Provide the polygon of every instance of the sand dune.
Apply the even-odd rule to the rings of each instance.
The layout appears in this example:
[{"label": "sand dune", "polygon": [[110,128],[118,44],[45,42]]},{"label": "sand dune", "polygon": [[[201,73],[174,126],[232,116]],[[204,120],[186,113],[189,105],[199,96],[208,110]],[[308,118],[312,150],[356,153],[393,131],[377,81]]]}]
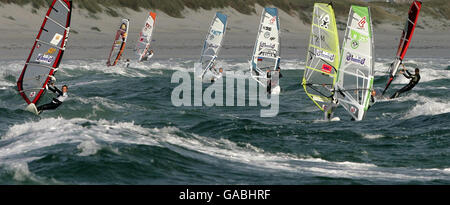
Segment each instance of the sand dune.
[{"label": "sand dune", "polygon": [[[217,10],[229,15],[229,27],[224,43],[224,48],[221,52],[221,58],[239,58],[246,59],[250,57],[253,46],[262,8],[256,4],[256,14],[250,15],[242,14],[231,8],[209,10],[199,10],[195,11],[186,9],[184,13],[185,18],[173,18],[162,12],[158,11],[157,21],[155,29],[153,48],[156,52],[155,59],[162,58],[198,58],[202,44],[212,17]],[[86,58],[105,59],[111,46],[115,31],[122,17],[130,18],[130,31],[125,58],[134,58],[133,49],[140,29],[147,15],[147,11],[136,12],[125,8],[119,17],[111,17],[104,13],[93,16],[85,10],[75,9],[72,18],[72,31],[64,59],[82,59]],[[31,13],[31,6],[27,5],[22,7],[10,4],[0,5],[0,43],[1,59],[25,59],[33,42],[47,9],[41,8],[36,14]],[[306,55],[306,47],[309,36],[310,26],[303,23],[297,15],[292,16],[280,10],[280,20],[282,29],[281,40],[282,47],[281,54],[283,58],[293,58],[304,59]],[[417,29],[407,57],[447,57],[450,50],[449,30],[430,29],[425,27]],[[394,55],[399,39],[402,26],[398,25],[381,24],[374,28],[376,57],[390,58]],[[339,36],[343,37],[343,31]]]}]

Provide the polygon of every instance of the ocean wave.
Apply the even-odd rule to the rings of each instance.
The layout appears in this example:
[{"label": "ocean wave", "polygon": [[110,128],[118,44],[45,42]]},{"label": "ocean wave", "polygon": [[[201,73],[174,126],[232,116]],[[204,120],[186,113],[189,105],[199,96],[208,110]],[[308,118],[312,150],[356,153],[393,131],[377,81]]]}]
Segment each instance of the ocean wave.
[{"label": "ocean wave", "polygon": [[403,119],[408,119],[420,116],[437,115],[441,114],[448,113],[450,112],[450,102],[446,101],[447,102],[444,102],[438,99],[420,96],[415,99],[419,102],[418,103],[404,115]]},{"label": "ocean wave", "polygon": [[[284,172],[336,178],[355,178],[390,182],[395,181],[399,182],[412,180],[427,181],[439,179],[449,179],[449,175],[441,169],[419,169],[379,167],[373,164],[352,162],[335,162],[322,159],[285,153],[271,153],[247,143],[243,146],[235,142],[225,139],[213,139],[195,134],[185,132],[176,127],[150,128],[145,128],[130,122],[114,122],[103,120],[72,119],[68,120],[61,118],[48,118],[35,122],[29,122],[12,126],[1,140],[7,145],[0,147],[0,154],[1,164],[27,163],[42,157],[42,153],[33,154],[33,151],[59,144],[77,144],[78,156],[89,156],[94,155],[107,144],[118,143],[164,147],[181,155],[210,163],[224,163],[220,161],[227,161],[237,169],[252,170],[267,172],[275,172],[282,175]],[[26,172],[18,171],[30,176],[30,172]]]}]

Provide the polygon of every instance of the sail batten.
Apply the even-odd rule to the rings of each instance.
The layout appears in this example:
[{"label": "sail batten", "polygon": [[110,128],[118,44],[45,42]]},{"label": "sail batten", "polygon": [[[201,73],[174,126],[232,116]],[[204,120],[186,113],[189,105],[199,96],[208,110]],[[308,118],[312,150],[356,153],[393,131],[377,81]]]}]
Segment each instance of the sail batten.
[{"label": "sail batten", "polygon": [[127,19],[122,19],[121,23],[118,30],[117,30],[115,38],[108,58],[107,65],[108,66],[115,66],[120,59],[123,52],[125,48],[127,40],[129,27],[129,20]]},{"label": "sail batten", "polygon": [[396,55],[394,62],[390,66],[388,71],[389,73],[389,77],[385,87],[382,94],[384,94],[387,90],[394,79],[397,73],[398,69],[402,63],[412,39],[414,32],[418,19],[422,4],[421,1],[414,0],[411,5],[409,10],[404,29],[403,29]]},{"label": "sail batten", "polygon": [[45,91],[45,87],[58,68],[63,56],[69,35],[72,9],[72,1],[66,0],[54,0],[51,4],[45,16],[30,53],[27,59],[21,74],[18,79],[17,84],[19,93],[28,104],[37,104]]},{"label": "sail batten", "polygon": [[358,121],[363,119],[369,106],[370,94],[373,87],[373,54],[373,35],[372,18],[370,14],[370,9],[367,7],[356,6],[352,5],[350,10],[341,53],[340,66],[335,87],[336,92],[334,94],[340,105],[342,105],[353,118]]},{"label": "sail batten", "polygon": [[331,5],[322,3],[314,3],[313,17],[311,25],[311,29],[305,69],[302,82],[305,92],[318,108],[323,111],[325,106],[330,102],[333,95],[332,91],[336,80],[336,73],[339,68],[339,58],[340,54],[339,48],[338,35],[334,11]]},{"label": "sail batten", "polygon": [[[198,77],[203,78],[208,71],[214,64],[216,60],[222,45],[226,32],[227,25],[227,21],[228,17],[224,14],[217,12],[213,18],[206,36],[204,42],[200,57],[201,69],[200,76]],[[211,74],[218,77],[216,73]]]},{"label": "sail batten", "polygon": [[136,45],[136,53],[138,57],[138,61],[141,61],[148,56],[148,51],[150,48],[152,40],[154,28],[156,21],[156,13],[152,12],[149,12],[149,15],[139,35],[138,42]]},{"label": "sail batten", "polygon": [[[257,35],[250,63],[250,69],[251,77],[258,82],[261,86],[266,87],[268,80],[266,76],[268,71],[275,71],[279,65],[280,61],[280,24],[279,19],[278,12],[277,8],[269,8],[265,7],[262,12]],[[271,79],[272,87],[274,87],[278,84],[278,80]],[[278,76],[277,75],[271,75],[274,77]]]}]

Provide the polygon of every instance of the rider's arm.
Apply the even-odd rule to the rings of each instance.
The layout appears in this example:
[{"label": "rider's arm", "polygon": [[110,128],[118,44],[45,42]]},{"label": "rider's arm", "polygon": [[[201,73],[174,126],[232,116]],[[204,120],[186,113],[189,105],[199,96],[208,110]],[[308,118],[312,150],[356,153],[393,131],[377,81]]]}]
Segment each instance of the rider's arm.
[{"label": "rider's arm", "polygon": [[48,89],[54,93],[58,92],[57,91],[56,89],[58,88],[54,87],[54,85],[52,84],[48,86]]},{"label": "rider's arm", "polygon": [[403,72],[403,75],[407,78],[409,79],[412,78],[411,74],[408,70],[404,70],[407,72]]},{"label": "rider's arm", "polygon": [[[53,90],[52,91],[60,95],[63,95],[63,92],[56,87],[53,86]],[[50,90],[50,87],[49,88]]]}]

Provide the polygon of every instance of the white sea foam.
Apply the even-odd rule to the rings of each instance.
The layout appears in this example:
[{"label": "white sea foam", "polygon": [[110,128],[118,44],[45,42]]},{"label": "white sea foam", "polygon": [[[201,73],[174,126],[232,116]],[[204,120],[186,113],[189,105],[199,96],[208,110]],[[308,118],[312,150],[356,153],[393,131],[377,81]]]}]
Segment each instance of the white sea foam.
[{"label": "white sea foam", "polygon": [[426,115],[436,115],[450,112],[450,102],[446,101],[447,102],[443,102],[438,99],[432,98],[428,98],[420,96],[416,99],[420,102],[411,109],[406,114],[403,118],[405,119],[409,119],[414,117]]},{"label": "white sea foam", "polygon": [[380,134],[363,134],[363,137],[367,139],[374,139],[383,138],[384,136]]},{"label": "white sea foam", "polygon": [[[441,173],[436,174],[434,170],[421,170],[402,168],[388,168],[378,167],[372,164],[349,162],[332,162],[317,158],[306,157],[300,157],[295,155],[282,153],[267,153],[260,149],[249,149],[246,147],[241,147],[233,142],[223,139],[219,140],[215,140],[195,135],[191,138],[180,138],[172,133],[179,132],[178,128],[165,128],[160,130],[161,133],[166,133],[162,139],[173,145],[181,146],[189,150],[194,150],[212,157],[230,161],[248,164],[244,169],[262,169],[268,171],[272,170],[276,172],[283,171],[306,174],[316,176],[343,178],[355,178],[383,180],[389,181],[394,180],[398,181],[419,180],[449,179],[450,175]],[[178,149],[172,149],[173,151],[180,152],[181,155],[187,153]],[[210,157],[203,160],[210,161]]]},{"label": "white sea foam", "polygon": [[[93,121],[79,118],[67,120],[60,118],[50,118],[35,122],[29,122],[11,127],[2,139],[6,145],[0,148],[0,158],[1,164],[11,165],[19,163],[26,163],[43,157],[42,153],[32,155],[32,151],[59,144],[69,144],[76,143],[79,150],[78,156],[91,156],[107,144],[117,143],[134,144],[165,147],[186,157],[190,157],[210,163],[223,163],[223,160],[231,162],[230,166],[236,166],[235,169],[254,170],[273,172],[278,174],[289,173],[296,173],[304,175],[319,176],[341,178],[356,178],[390,182],[397,181],[420,180],[425,181],[439,179],[450,179],[449,173],[443,170],[449,169],[426,169],[392,168],[378,167],[373,164],[350,162],[334,162],[321,159],[282,153],[269,153],[250,144],[240,145],[226,139],[213,139],[193,134],[185,133],[175,127],[169,127],[148,129],[130,122],[112,122],[104,120]],[[26,170],[18,169],[18,179],[22,174],[31,175]],[[239,165],[233,165],[233,161]],[[242,163],[248,165],[242,167]],[[22,155],[28,152],[27,156]]]}]

